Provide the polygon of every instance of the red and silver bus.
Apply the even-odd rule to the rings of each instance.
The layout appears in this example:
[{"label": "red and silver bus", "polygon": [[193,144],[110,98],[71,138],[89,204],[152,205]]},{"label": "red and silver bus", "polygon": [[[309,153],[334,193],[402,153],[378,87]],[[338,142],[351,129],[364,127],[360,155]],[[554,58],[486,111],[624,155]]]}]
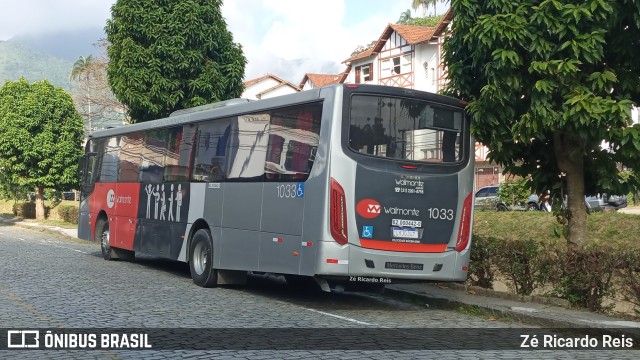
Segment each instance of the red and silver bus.
[{"label": "red and silver bus", "polygon": [[259,101],[237,99],[182,111],[163,119],[94,132],[86,146],[78,233],[80,238],[100,242],[104,259],[133,258],[136,252],[189,263],[193,281],[200,286],[244,283],[248,271],[281,274],[291,281],[314,278],[325,291],[337,286],[361,283],[382,284],[409,281],[464,281],[467,276],[471,238],[474,161],[470,122],[461,101],[436,94],[392,87],[341,84]]}]

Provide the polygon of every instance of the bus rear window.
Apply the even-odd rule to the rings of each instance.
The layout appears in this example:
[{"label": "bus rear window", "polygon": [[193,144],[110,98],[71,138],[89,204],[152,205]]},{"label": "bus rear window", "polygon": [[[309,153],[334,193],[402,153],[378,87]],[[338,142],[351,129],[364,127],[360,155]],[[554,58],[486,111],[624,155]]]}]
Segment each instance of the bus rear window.
[{"label": "bus rear window", "polygon": [[462,161],[461,138],[464,115],[461,110],[415,99],[362,95],[354,95],[351,99],[349,114],[350,127],[349,132],[349,147],[356,152],[380,157],[405,160],[440,163],[456,163]]}]

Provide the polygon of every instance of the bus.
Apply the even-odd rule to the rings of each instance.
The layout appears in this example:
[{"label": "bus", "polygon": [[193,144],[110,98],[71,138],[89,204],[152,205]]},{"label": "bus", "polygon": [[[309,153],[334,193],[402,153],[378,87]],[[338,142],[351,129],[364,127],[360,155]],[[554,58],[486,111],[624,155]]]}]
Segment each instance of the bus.
[{"label": "bus", "polygon": [[378,85],[339,84],[263,100],[236,99],[177,112],[166,118],[94,132],[88,139],[83,165],[78,238],[100,242],[103,259],[133,258],[139,253],[188,263],[194,284],[204,287],[246,283],[247,273],[270,273],[282,275],[290,282],[313,279],[325,291],[353,285],[430,281],[465,281],[470,258],[473,195],[474,147],[464,101],[431,93]]}]

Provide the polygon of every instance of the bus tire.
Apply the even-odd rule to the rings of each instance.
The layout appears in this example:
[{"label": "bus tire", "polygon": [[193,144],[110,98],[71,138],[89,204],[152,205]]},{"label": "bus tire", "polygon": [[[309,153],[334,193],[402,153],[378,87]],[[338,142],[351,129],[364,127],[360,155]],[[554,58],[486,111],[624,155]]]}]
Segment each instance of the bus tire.
[{"label": "bus tire", "polygon": [[110,236],[109,225],[108,220],[104,218],[101,218],[97,221],[95,234],[96,240],[100,241],[102,255],[104,260],[108,261],[113,259],[112,254],[112,250],[109,241]]},{"label": "bus tire", "polygon": [[213,268],[213,253],[212,238],[208,229],[200,229],[196,231],[191,240],[189,250],[189,264],[191,276],[194,283],[201,287],[213,287],[217,286],[217,270]]}]

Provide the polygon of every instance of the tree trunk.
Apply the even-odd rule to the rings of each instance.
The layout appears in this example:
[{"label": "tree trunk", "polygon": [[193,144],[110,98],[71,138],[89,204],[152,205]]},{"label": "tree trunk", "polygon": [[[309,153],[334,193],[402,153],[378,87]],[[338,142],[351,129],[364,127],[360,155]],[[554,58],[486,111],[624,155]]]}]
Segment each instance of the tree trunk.
[{"label": "tree trunk", "polygon": [[36,219],[39,220],[44,220],[45,218],[44,197],[43,192],[43,188],[41,187],[36,187],[35,190],[35,205]]},{"label": "tree trunk", "polygon": [[588,240],[587,231],[587,215],[585,203],[584,178],[584,164],[585,142],[577,136],[567,133],[561,133],[559,132],[554,135],[554,150],[559,169],[566,174],[568,199],[567,202],[567,209],[564,214],[568,225],[567,238],[570,248],[582,248],[586,245]]}]

